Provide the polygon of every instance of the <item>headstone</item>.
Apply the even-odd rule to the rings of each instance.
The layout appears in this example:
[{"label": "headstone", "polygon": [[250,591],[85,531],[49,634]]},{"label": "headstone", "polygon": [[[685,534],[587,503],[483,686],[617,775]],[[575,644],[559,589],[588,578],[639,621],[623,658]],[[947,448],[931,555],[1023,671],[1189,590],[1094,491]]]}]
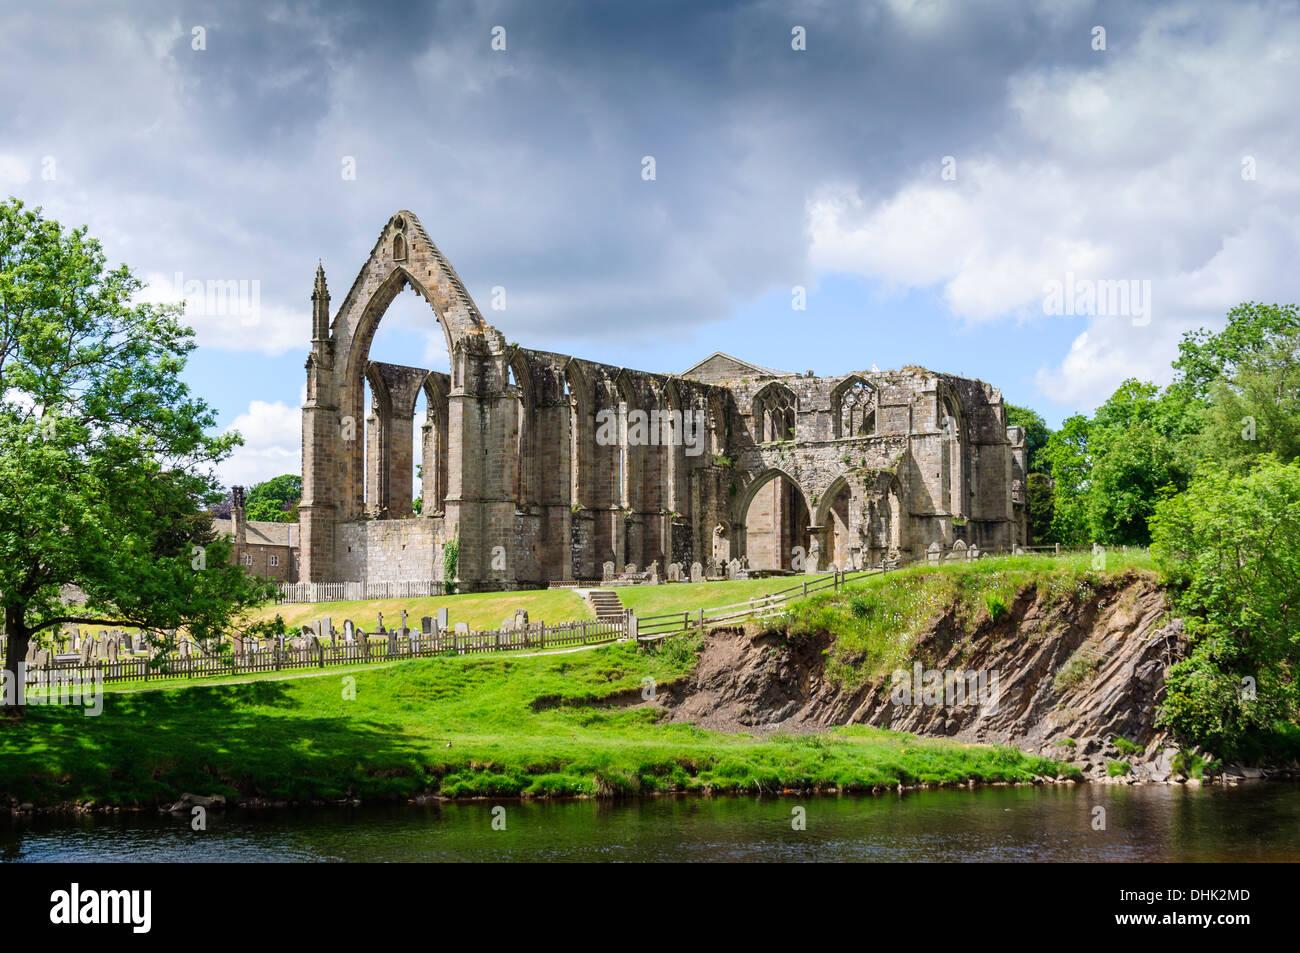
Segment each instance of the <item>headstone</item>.
[{"label": "headstone", "polygon": [[469,634],[469,629],[468,624],[465,622],[457,622],[455,625],[455,634]]},{"label": "headstone", "polygon": [[929,564],[938,564],[942,557],[942,545],[937,541],[933,541],[927,549],[927,560]]},{"label": "headstone", "polygon": [[189,658],[191,653],[191,644],[189,640],[185,640],[180,643],[180,654],[181,658]]},{"label": "headstone", "polygon": [[87,634],[82,640],[80,650],[80,663],[84,665],[90,662],[93,654],[94,646],[94,636]]},{"label": "headstone", "polygon": [[108,641],[107,648],[107,660],[111,662],[116,662],[119,657],[119,641],[115,638]]},{"label": "headstone", "polygon": [[1014,549],[1014,554],[1019,556],[1025,554],[1025,550],[1021,546],[1017,545]]},{"label": "headstone", "polygon": [[667,581],[676,583],[681,581],[681,564],[673,562],[669,564],[667,568]]},{"label": "headstone", "polygon": [[512,632],[515,628],[515,617],[508,617],[503,619],[500,627],[500,631],[505,632]]},{"label": "headstone", "polygon": [[448,627],[448,610],[445,608],[439,608],[437,611],[437,621],[438,631],[445,631]]},{"label": "headstone", "polygon": [[378,611],[377,616],[377,626],[376,633],[384,633],[385,631],[383,623],[383,613]]},{"label": "headstone", "polygon": [[401,611],[401,624],[400,629],[404,631],[407,629],[407,611],[404,607]]},{"label": "headstone", "polygon": [[947,561],[962,561],[967,559],[967,547],[964,541],[958,539],[954,544],[951,551],[947,557]]},{"label": "headstone", "polygon": [[520,608],[515,611],[513,622],[515,629],[522,630],[526,628],[529,622],[529,617],[526,609]]},{"label": "headstone", "polygon": [[694,583],[703,581],[704,577],[703,567],[701,563],[697,561],[692,563],[690,571],[690,580]]},{"label": "headstone", "polygon": [[322,635],[322,620],[317,619],[310,627],[306,629],[316,636],[318,638]]},{"label": "headstone", "polygon": [[638,566],[634,563],[629,563],[624,567],[623,572],[625,574],[635,574],[638,570]]},{"label": "headstone", "polygon": [[345,642],[350,644],[355,641],[355,627],[353,621],[349,619],[345,620],[343,629]]},{"label": "headstone", "polygon": [[321,630],[319,634],[322,638],[333,635],[332,617],[323,617]]},{"label": "headstone", "polygon": [[727,578],[733,580],[739,578],[741,570],[739,559],[732,558],[727,565]]},{"label": "headstone", "polygon": [[610,561],[605,561],[602,566],[602,581],[607,582],[613,579],[615,575],[615,564]]},{"label": "headstone", "polygon": [[432,635],[433,618],[425,616],[421,618],[421,635]]}]

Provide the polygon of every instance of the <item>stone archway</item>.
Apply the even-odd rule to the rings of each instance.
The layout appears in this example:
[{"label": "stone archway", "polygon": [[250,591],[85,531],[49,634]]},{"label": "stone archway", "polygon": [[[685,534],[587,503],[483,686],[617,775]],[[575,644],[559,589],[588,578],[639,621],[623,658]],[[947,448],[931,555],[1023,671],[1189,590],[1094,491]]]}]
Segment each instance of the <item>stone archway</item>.
[{"label": "stone archway", "polygon": [[733,557],[744,556],[750,569],[795,571],[801,551],[805,560],[811,545],[811,512],[806,495],[797,480],[779,468],[770,468],[757,476],[739,497],[734,515],[731,551]]},{"label": "stone archway", "polygon": [[[335,568],[335,527],[339,522],[410,514],[410,475],[402,472],[413,436],[411,421],[398,422],[382,405],[376,408],[372,465],[375,505],[368,507],[366,497],[366,381],[379,393],[368,354],[378,326],[396,296],[409,286],[428,304],[445,337],[452,369],[434,421],[440,443],[460,450],[446,454],[446,472],[438,474],[437,489],[452,528],[460,526],[460,510],[464,505],[461,459],[478,456],[479,432],[461,425],[462,418],[478,415],[465,404],[476,399],[467,377],[475,384],[485,376],[490,355],[504,351],[502,335],[486,324],[462,282],[412,212],[402,210],[391,217],[332,320],[323,268],[318,268],[313,296],[313,349],[307,363],[308,391],[303,410],[303,495],[299,510],[301,522],[301,579],[330,582]],[[403,368],[414,384],[402,390],[410,392],[412,408],[421,383],[419,368]]]}]

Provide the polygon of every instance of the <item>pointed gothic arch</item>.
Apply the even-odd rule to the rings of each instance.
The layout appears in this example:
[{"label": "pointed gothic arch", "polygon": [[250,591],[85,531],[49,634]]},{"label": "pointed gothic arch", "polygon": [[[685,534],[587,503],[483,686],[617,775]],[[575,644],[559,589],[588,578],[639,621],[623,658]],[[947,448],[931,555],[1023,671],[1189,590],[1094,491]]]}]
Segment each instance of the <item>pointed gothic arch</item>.
[{"label": "pointed gothic arch", "polygon": [[798,398],[788,386],[774,380],[758,391],[753,400],[753,419],[755,438],[758,442],[790,441],[796,438],[797,430]]},{"label": "pointed gothic arch", "polygon": [[832,435],[837,439],[871,436],[876,433],[878,396],[876,388],[860,376],[854,375],[846,378],[831,392]]}]

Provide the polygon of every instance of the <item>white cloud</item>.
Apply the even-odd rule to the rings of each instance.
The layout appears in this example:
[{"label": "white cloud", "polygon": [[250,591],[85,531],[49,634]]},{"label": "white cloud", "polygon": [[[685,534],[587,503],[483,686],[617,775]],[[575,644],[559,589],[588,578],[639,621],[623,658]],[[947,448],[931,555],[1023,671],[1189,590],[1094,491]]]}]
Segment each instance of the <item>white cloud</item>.
[{"label": "white cloud", "polygon": [[[1291,157],[1300,152],[1300,131],[1288,115],[1292,89],[1300,88],[1300,27],[1254,7],[1159,13],[1138,35],[1098,57],[1094,68],[1038,70],[1011,76],[1006,89],[1007,127],[990,136],[983,152],[957,158],[957,180],[942,181],[936,160],[891,194],[871,200],[854,187],[822,191],[806,206],[812,265],[825,272],[851,272],[889,283],[940,287],[953,314],[966,322],[1002,321],[1009,316],[1056,321],[1043,315],[1044,284],[1072,273],[1080,278],[1152,281],[1153,325],[1141,329],[1111,318],[1093,317],[1058,366],[1038,370],[1039,391],[1060,402],[1101,402],[1125,376],[1164,380],[1182,330],[1221,322],[1227,309],[1244,300],[1293,300],[1296,251],[1300,249],[1300,176]],[[1258,179],[1242,181],[1242,160],[1249,154],[1257,164]]]},{"label": "white cloud", "polygon": [[228,429],[238,431],[246,441],[230,458],[219,466],[217,472],[223,484],[249,486],[286,473],[299,473],[301,468],[301,408],[290,407],[279,401],[271,403],[253,399],[247,411],[237,416]]}]

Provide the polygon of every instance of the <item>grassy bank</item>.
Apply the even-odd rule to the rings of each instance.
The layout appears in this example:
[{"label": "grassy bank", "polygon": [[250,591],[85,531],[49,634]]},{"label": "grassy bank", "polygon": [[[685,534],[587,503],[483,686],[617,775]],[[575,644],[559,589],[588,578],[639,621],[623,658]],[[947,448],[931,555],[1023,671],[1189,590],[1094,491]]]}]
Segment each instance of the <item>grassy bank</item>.
[{"label": "grassy bank", "polygon": [[628,692],[635,700],[646,678],[661,684],[684,676],[694,663],[695,646],[679,638],[657,649],[622,644],[582,653],[521,658],[465,657],[409,661],[381,669],[309,678],[107,695],[101,716],[87,718],[76,709],[30,708],[26,719],[0,729],[0,794],[15,801],[48,804],[75,801],[152,806],[186,791],[277,799],[402,798],[429,791],[450,797],[478,796],[619,795],[669,791],[750,792],[837,786],[851,791],[901,783],[1018,780],[1063,770],[1050,762],[1008,749],[925,740],[861,727],[813,737],[722,735],[683,725],[659,724],[657,709],[606,703]]},{"label": "grassy bank", "polygon": [[841,684],[855,687],[908,663],[916,640],[939,615],[953,609],[958,621],[966,630],[1009,611],[1019,591],[1032,585],[1052,603],[1086,596],[1090,588],[1130,571],[1155,574],[1153,559],[1136,548],[1132,553],[1107,552],[1104,569],[1094,569],[1092,555],[1002,557],[937,566],[916,565],[889,574],[852,580],[839,592],[818,594],[793,604],[782,621],[793,638],[833,633],[835,637],[827,662],[827,673]]}]

